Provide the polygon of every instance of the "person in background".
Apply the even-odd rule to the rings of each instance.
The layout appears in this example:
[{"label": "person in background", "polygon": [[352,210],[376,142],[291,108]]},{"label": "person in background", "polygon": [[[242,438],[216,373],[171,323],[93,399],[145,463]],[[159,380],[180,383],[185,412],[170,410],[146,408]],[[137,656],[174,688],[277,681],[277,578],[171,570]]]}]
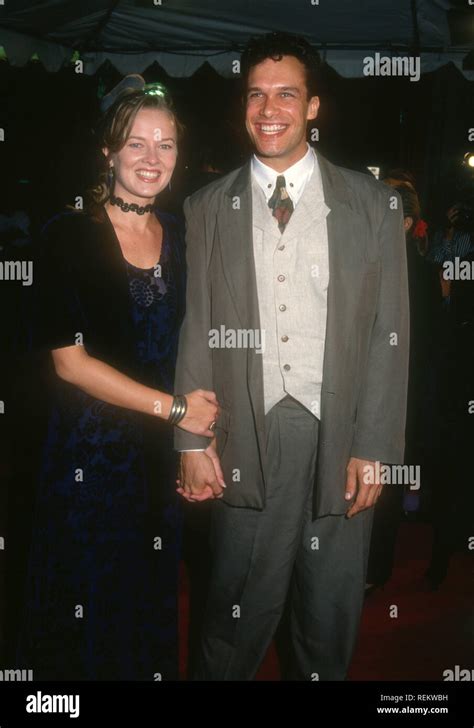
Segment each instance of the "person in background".
[{"label": "person in background", "polygon": [[184,315],[185,265],[181,224],[156,208],[156,197],[168,186],[177,162],[180,126],[167,91],[159,84],[146,85],[141,77],[127,77],[105,100],[100,129],[103,173],[86,212],[64,212],[46,226],[36,290],[36,343],[51,351],[55,374],[48,432],[43,454],[25,596],[26,601],[17,655],[18,666],[33,668],[35,680],[165,680],[178,678],[177,585],[181,518],[175,492],[176,460],[172,446],[173,424],[197,436],[213,436],[209,424],[220,414],[214,393],[197,390],[179,398],[172,395],[179,329]]},{"label": "person in background", "polygon": [[[431,512],[434,533],[431,557],[426,577],[429,588],[433,590],[441,586],[448,574],[452,555],[455,551],[468,552],[472,530],[472,516],[474,505],[472,482],[472,445],[474,441],[473,373],[474,369],[474,281],[472,275],[448,275],[443,264],[451,261],[474,271],[473,178],[459,201],[448,208],[446,225],[436,233],[429,257],[437,267],[443,304],[438,338],[441,347],[437,363],[437,445],[433,460],[433,482]],[[450,487],[447,495],[447,483]]]},{"label": "person in background", "polygon": [[[436,271],[425,259],[427,247],[427,225],[421,217],[420,203],[411,174],[403,170],[393,170],[383,181],[399,194],[402,202],[406,245],[410,309],[410,346],[407,413],[405,436],[405,465],[419,465],[424,489],[429,482],[430,464],[432,459],[433,439],[428,437],[430,413],[431,379],[430,371],[433,365],[434,333],[436,329],[438,304]],[[390,579],[393,568],[398,528],[403,511],[417,511],[420,506],[420,490],[407,490],[400,484],[386,484],[375,508],[367,575],[366,596],[385,584]]]}]

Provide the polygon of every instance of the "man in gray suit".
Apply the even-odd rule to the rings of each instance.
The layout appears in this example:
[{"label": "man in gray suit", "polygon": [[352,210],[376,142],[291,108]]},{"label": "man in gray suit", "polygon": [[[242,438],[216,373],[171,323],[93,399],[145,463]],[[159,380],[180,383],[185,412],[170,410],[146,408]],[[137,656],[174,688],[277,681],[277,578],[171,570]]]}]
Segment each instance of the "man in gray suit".
[{"label": "man in gray suit", "polygon": [[400,200],[394,192],[369,176],[334,166],[306,144],[306,126],[318,116],[317,58],[306,41],[279,33],[252,40],[241,58],[241,74],[245,85],[246,127],[256,153],[244,166],[186,199],[188,283],[187,310],[180,338],[175,391],[184,392],[200,388],[215,391],[221,407],[213,441],[176,429],[175,446],[182,452],[180,493],[189,500],[213,499],[212,530],[213,570],[196,680],[248,680],[254,677],[288,605],[293,661],[291,678],[303,680],[344,680],[357,634],[362,606],[372,512],[382,487],[368,475],[377,461],[387,464],[403,463],[408,356],[408,299],[404,233]]}]

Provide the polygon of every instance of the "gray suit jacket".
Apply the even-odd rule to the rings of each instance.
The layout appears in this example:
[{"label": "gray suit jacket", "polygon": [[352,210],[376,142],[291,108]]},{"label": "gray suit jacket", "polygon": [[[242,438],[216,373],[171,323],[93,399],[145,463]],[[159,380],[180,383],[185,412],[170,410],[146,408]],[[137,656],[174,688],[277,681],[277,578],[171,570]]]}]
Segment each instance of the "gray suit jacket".
[{"label": "gray suit jacket", "polygon": [[[337,167],[318,154],[325,200],[330,210],[327,218],[329,259],[328,311],[321,402],[321,416],[313,513],[314,517],[346,513],[348,503],[344,500],[346,469],[350,456],[386,463],[403,463],[408,369],[409,313],[405,242],[401,201],[398,197],[398,210],[390,209],[395,192],[367,175]],[[217,446],[227,486],[223,499],[231,505],[259,509],[265,504],[265,424],[263,390],[262,356],[252,348],[209,348],[210,329],[260,329],[259,313],[253,253],[250,163],[195,193],[185,201],[188,275],[186,313],[180,336],[175,386],[176,393],[186,393],[198,388],[215,391],[223,410],[216,427]],[[175,428],[175,448],[184,449],[207,447],[209,440]]]}]

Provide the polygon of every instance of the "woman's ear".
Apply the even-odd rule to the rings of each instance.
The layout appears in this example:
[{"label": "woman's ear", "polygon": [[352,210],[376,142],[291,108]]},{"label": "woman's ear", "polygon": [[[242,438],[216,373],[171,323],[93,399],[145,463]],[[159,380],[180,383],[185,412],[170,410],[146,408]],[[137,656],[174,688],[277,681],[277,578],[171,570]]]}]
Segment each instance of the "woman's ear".
[{"label": "woman's ear", "polygon": [[102,150],[102,152],[105,158],[111,167],[112,166],[113,166],[110,153],[108,148],[107,147],[103,147]]},{"label": "woman's ear", "polygon": [[406,234],[409,230],[410,230],[413,225],[414,221],[412,217],[408,216],[406,217],[404,217],[404,228]]}]

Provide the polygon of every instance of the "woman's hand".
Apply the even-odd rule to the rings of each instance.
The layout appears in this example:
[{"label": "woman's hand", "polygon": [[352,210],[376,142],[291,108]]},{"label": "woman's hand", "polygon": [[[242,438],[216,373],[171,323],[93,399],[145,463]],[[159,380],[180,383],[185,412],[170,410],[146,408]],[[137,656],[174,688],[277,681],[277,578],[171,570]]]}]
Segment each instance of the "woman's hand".
[{"label": "woman's hand", "polygon": [[219,418],[220,410],[217,398],[214,392],[198,389],[186,395],[187,405],[187,409],[185,417],[179,422],[177,426],[193,434],[210,437],[214,437],[214,432],[208,427]]}]

